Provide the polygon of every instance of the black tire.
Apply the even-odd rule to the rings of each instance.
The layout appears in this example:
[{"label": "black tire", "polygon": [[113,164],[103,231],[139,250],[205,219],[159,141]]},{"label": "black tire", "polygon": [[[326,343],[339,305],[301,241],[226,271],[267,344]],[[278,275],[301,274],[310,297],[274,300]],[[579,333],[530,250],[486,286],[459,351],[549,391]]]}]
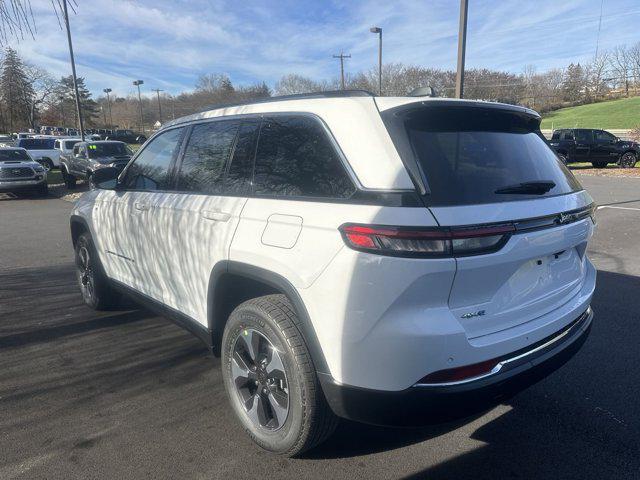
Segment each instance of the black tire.
[{"label": "black tire", "polygon": [[608,164],[608,162],[604,161],[594,161],[592,162],[591,162],[594,168],[606,168]]},{"label": "black tire", "polygon": [[62,175],[66,188],[70,190],[75,189],[76,185],[76,177],[75,177],[67,172],[66,168],[61,165],[61,169]]},{"label": "black tire", "polygon": [[36,188],[36,192],[38,196],[45,197],[49,196],[48,195],[48,184],[46,183],[42,183]]},{"label": "black tire", "polygon": [[117,306],[119,302],[119,294],[114,290],[105,274],[99,259],[92,239],[89,233],[86,232],[80,235],[76,243],[75,250],[76,275],[84,302],[91,308],[95,310],[108,310]]},{"label": "black tire", "polygon": [[562,164],[567,165],[567,158],[564,154],[560,153],[557,154],[557,155],[559,159],[562,163]]},{"label": "black tire", "polygon": [[618,166],[621,168],[634,168],[637,162],[637,156],[634,152],[630,151],[622,154],[618,162]]},{"label": "black tire", "polygon": [[[256,444],[269,451],[287,456],[294,456],[314,447],[330,436],[339,421],[327,404],[321,389],[311,357],[299,328],[299,320],[291,304],[284,295],[269,295],[245,301],[233,311],[225,327],[222,343],[222,365],[224,382],[231,405],[244,428]],[[276,351],[277,359],[283,367],[283,373],[278,369],[272,370],[276,383],[271,385],[265,376],[272,361],[268,357],[274,358],[273,347]],[[256,354],[254,362],[247,349],[247,338],[253,339],[255,335],[263,338],[257,342],[262,346],[255,349],[263,354]],[[276,398],[286,398],[287,411],[282,421],[273,406]],[[260,425],[261,420],[270,419],[265,425]],[[246,372],[246,376],[237,376],[237,372]],[[255,407],[254,420],[249,416]],[[246,368],[238,368],[242,363]]]}]

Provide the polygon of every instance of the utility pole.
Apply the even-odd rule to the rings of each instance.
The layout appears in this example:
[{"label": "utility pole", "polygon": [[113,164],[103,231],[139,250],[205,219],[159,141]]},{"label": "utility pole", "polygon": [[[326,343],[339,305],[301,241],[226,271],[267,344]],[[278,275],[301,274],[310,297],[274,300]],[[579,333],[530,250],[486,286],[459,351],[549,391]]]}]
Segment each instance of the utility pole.
[{"label": "utility pole", "polygon": [[344,66],[344,59],[347,58],[351,58],[351,55],[345,55],[342,53],[339,55],[333,55],[333,58],[338,58],[340,59],[341,71],[341,90],[345,90]]},{"label": "utility pole", "polygon": [[72,75],[74,86],[75,97],[77,113],[79,124],[81,141],[84,141],[84,128],[79,95],[75,63],[70,28],[67,4],[67,0],[62,0],[63,4],[63,11],[67,35],[70,58],[72,69]]},{"label": "utility pole", "polygon": [[103,105],[100,108],[103,114],[104,121],[104,125],[105,129],[107,127],[107,123],[106,110]]},{"label": "utility pole", "polygon": [[375,33],[379,34],[379,39],[378,60],[378,85],[379,87],[378,92],[379,96],[382,96],[382,27],[370,27],[370,32],[375,34]]},{"label": "utility pole", "polygon": [[133,85],[137,86],[138,91],[139,105],[140,121],[140,125],[141,133],[144,133],[144,129],[143,114],[141,96],[140,89],[140,85],[144,84],[144,80],[134,80]]},{"label": "utility pole", "polygon": [[463,98],[464,94],[464,78],[465,58],[466,44],[467,24],[468,4],[468,0],[461,0],[460,5],[459,33],[458,44],[458,57],[457,66],[456,87],[455,98]]},{"label": "utility pole", "polygon": [[160,92],[163,92],[163,90],[157,88],[152,90],[153,92],[154,90],[157,94],[158,108],[159,122],[162,123],[162,114],[160,96]]},{"label": "utility pole", "polygon": [[111,88],[106,88],[102,91],[106,94],[107,98],[107,103],[109,114],[109,116],[110,126],[113,127],[113,122],[111,106],[110,101],[110,97],[109,95],[112,90]]}]

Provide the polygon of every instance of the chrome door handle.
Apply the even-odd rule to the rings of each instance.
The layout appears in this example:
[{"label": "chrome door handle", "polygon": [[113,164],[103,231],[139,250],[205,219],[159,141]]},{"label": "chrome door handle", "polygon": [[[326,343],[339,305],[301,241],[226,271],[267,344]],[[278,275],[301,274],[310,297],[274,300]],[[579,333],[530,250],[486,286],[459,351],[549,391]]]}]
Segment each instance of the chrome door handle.
[{"label": "chrome door handle", "polygon": [[141,211],[145,211],[149,209],[149,205],[137,202],[134,205],[135,209]]},{"label": "chrome door handle", "polygon": [[231,216],[229,213],[217,211],[212,211],[203,210],[200,215],[205,219],[215,221],[225,222],[229,220]]}]

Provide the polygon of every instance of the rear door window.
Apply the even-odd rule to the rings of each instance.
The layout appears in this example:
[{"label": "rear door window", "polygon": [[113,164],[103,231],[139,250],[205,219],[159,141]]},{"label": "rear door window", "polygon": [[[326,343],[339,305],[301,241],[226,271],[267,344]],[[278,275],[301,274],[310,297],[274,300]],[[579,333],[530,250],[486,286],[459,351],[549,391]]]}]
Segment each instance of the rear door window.
[{"label": "rear door window", "polygon": [[579,129],[575,131],[576,138],[576,142],[589,143],[593,141],[593,131],[589,130],[581,129]]},{"label": "rear door window", "polygon": [[[487,108],[440,106],[398,108],[383,113],[383,118],[401,155],[413,155],[424,173],[429,190],[425,198],[430,205],[441,206],[493,203],[565,194],[580,190],[580,186],[573,176],[559,161],[539,132],[539,119],[515,112]],[[531,188],[521,188],[521,184],[537,185],[535,193],[531,193]]]},{"label": "rear door window", "polygon": [[317,119],[301,115],[275,116],[264,120],[261,129],[256,154],[254,178],[254,193],[261,195],[288,197],[348,198],[355,192],[355,188],[326,132]]}]

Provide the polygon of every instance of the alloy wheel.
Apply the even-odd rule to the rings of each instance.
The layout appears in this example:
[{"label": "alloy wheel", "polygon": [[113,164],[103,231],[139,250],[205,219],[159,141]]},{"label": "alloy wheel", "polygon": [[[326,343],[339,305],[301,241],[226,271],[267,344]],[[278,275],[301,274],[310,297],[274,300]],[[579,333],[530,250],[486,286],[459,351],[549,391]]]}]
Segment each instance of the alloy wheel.
[{"label": "alloy wheel", "polygon": [[631,152],[626,152],[628,153],[623,154],[620,159],[619,162],[619,167],[624,168],[632,168],[635,166],[637,159],[635,154]]},{"label": "alloy wheel", "polygon": [[77,269],[79,282],[83,297],[89,299],[93,298],[94,292],[95,291],[94,276],[93,270],[91,264],[91,260],[89,252],[86,246],[82,245],[78,251]]},{"label": "alloy wheel", "polygon": [[247,416],[256,427],[272,431],[279,430],[284,424],[289,414],[289,389],[284,365],[280,353],[264,334],[253,329],[243,329],[236,340],[232,351],[231,366],[231,375],[236,392]]}]

